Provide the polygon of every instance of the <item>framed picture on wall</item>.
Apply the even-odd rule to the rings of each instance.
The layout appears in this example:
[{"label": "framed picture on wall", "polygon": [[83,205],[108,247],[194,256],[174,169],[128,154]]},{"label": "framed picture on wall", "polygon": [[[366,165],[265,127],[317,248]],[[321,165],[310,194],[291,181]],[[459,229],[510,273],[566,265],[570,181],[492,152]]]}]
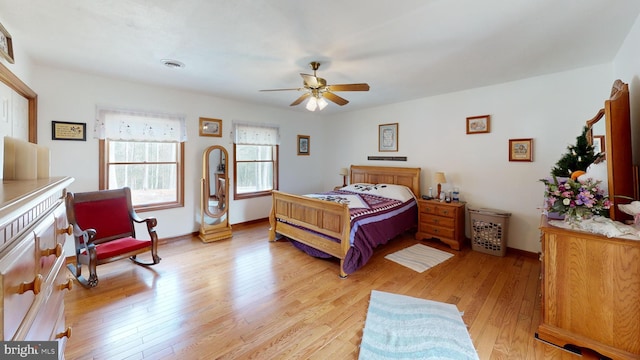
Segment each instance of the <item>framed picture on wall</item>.
[{"label": "framed picture on wall", "polygon": [[509,139],[509,161],[514,161],[533,162],[533,139],[529,138],[525,139]]},{"label": "framed picture on wall", "polygon": [[385,124],[379,125],[379,152],[398,152],[398,123],[391,123],[389,124]]},{"label": "framed picture on wall", "polygon": [[482,115],[480,116],[466,117],[466,133],[469,134],[490,133],[490,115]]},{"label": "framed picture on wall", "polygon": [[298,155],[310,155],[310,136],[304,135],[298,135],[297,138],[298,149],[297,152]]},{"label": "framed picture on wall", "polygon": [[594,135],[593,138],[593,144],[594,150],[596,153],[604,153],[606,148],[605,137],[604,135]]},{"label": "framed picture on wall", "polygon": [[199,135],[202,136],[218,137],[222,137],[222,119],[215,119],[199,117]]},{"label": "framed picture on wall", "polygon": [[52,121],[52,140],[69,140],[86,141],[86,123],[68,122],[56,121]]},{"label": "framed picture on wall", "polygon": [[13,46],[12,41],[12,37],[4,27],[0,23],[0,55],[6,59],[9,62],[13,64],[14,62]]}]

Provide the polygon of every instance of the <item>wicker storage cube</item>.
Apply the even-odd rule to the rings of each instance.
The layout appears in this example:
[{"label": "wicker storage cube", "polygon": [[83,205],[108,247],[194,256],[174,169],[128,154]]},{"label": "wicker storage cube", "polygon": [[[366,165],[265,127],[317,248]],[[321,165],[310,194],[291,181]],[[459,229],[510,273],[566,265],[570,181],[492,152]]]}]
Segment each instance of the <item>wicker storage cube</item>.
[{"label": "wicker storage cube", "polygon": [[497,256],[503,256],[506,254],[507,244],[508,224],[511,214],[500,210],[483,208],[477,209],[473,209],[469,208],[471,231],[471,241],[473,250]]}]

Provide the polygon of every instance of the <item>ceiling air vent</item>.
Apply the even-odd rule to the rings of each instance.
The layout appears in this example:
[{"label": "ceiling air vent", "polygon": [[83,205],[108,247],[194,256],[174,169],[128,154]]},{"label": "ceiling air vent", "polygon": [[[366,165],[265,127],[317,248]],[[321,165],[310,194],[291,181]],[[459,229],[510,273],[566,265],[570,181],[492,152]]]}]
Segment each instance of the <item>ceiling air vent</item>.
[{"label": "ceiling air vent", "polygon": [[162,63],[166,66],[173,69],[177,69],[184,68],[185,66],[185,64],[181,62],[176,60],[166,59],[161,59]]}]

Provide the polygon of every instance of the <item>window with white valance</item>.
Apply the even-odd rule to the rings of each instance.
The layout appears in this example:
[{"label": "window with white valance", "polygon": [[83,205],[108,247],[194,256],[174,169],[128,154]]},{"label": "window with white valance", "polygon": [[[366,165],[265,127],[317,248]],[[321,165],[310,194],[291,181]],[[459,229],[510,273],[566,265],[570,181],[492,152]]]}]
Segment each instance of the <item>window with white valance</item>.
[{"label": "window with white valance", "polygon": [[96,110],[96,120],[94,130],[94,138],[105,139],[131,141],[181,142],[187,141],[185,117],[184,115],[171,114],[99,107]]},{"label": "window with white valance", "polygon": [[234,122],[233,126],[234,128],[234,143],[246,145],[279,145],[279,128],[274,125],[267,125],[244,123]]},{"label": "window with white valance", "polygon": [[234,190],[234,199],[241,199],[253,197],[270,195],[271,191],[278,188],[278,158],[279,128],[273,125],[255,124],[234,122],[233,127],[234,151],[234,171],[235,175]]},{"label": "window with white valance", "polygon": [[136,211],[152,210],[184,206],[184,143],[186,139],[186,131],[185,116],[181,115],[97,107],[94,137],[99,139],[100,151],[100,189],[112,189],[126,187],[131,188],[132,200]]}]

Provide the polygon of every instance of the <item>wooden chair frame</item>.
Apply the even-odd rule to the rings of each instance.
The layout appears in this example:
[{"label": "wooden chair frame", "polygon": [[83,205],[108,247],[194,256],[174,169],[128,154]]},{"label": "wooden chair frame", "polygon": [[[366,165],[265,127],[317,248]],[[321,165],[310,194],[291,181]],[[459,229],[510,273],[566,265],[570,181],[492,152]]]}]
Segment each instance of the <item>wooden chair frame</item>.
[{"label": "wooden chair frame", "polygon": [[[106,190],[77,193],[68,192],[65,199],[68,222],[73,228],[73,235],[75,242],[75,262],[66,265],[82,286],[89,288],[97,286],[98,282],[97,271],[97,265],[128,258],[138,265],[147,266],[158,264],[161,259],[157,254],[158,239],[155,228],[158,220],[154,217],[142,218],[133,210],[130,188],[126,187],[121,189]],[[142,240],[136,238],[134,223],[145,223],[150,239]],[[151,252],[152,262],[145,262],[138,260],[136,256],[147,251]],[[82,265],[88,266],[89,272],[88,279],[81,275]],[[105,224],[118,221],[118,224],[113,226]],[[112,204],[116,204],[116,212],[111,209]],[[108,252],[100,251],[109,248]]]}]

